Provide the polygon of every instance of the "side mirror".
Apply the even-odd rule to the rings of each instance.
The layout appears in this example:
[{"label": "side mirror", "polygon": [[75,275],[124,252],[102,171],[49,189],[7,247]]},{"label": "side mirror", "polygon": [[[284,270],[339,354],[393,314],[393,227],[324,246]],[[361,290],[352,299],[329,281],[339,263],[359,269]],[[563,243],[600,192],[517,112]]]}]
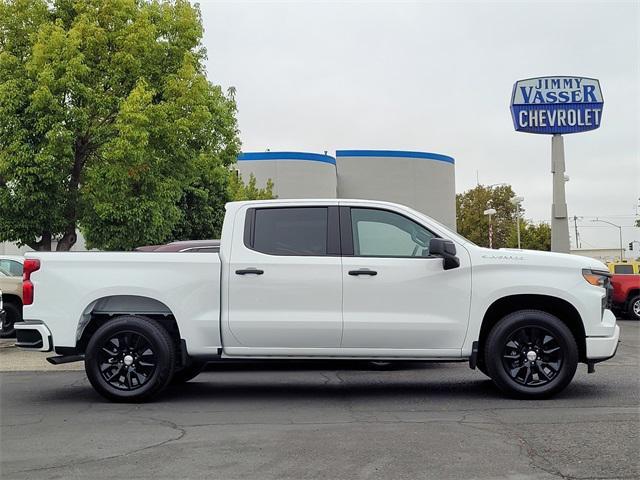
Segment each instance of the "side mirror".
[{"label": "side mirror", "polygon": [[460,266],[460,261],[456,254],[456,248],[454,243],[450,240],[439,238],[431,238],[429,245],[429,252],[430,256],[443,257],[443,266],[445,270],[456,268]]}]

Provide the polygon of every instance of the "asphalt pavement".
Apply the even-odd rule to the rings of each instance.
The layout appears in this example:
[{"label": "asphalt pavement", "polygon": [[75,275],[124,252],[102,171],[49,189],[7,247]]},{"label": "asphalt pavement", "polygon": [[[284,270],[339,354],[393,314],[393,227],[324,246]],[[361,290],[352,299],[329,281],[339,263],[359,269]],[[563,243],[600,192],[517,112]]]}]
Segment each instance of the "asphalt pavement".
[{"label": "asphalt pavement", "polygon": [[[571,385],[554,399],[543,401],[519,401],[506,398],[478,371],[471,371],[465,363],[399,365],[390,370],[375,371],[367,363],[216,365],[186,385],[172,387],[154,403],[137,405],[108,403],[95,393],[81,371],[47,368],[43,356],[17,352],[6,340],[0,346],[0,420],[0,476],[4,479],[356,479],[640,479],[640,323],[622,320],[622,342],[615,358],[596,366],[596,373],[588,375],[582,364]],[[22,363],[22,355],[32,355]],[[67,368],[82,368],[79,363]]]}]

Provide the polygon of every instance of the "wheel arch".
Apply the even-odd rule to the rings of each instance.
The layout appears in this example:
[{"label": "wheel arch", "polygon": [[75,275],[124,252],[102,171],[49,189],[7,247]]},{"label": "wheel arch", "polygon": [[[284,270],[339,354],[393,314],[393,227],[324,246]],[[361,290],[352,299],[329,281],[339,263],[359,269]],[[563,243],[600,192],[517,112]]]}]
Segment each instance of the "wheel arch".
[{"label": "wheel arch", "polygon": [[628,290],[626,298],[628,303],[629,301],[635,296],[640,294],[640,288],[635,288],[635,287]]},{"label": "wheel arch", "polygon": [[482,321],[478,342],[479,362],[482,358],[487,337],[494,325],[508,314],[521,310],[540,310],[558,317],[571,331],[578,347],[580,362],[586,361],[586,336],[582,319],[577,309],[568,301],[554,296],[538,294],[516,294],[503,297],[494,301],[486,311]]},{"label": "wheel arch", "polygon": [[21,309],[23,305],[22,300],[19,295],[8,293],[3,292],[2,297],[4,303],[11,303],[17,305]]},{"label": "wheel arch", "polygon": [[124,315],[137,315],[157,320],[169,333],[178,348],[180,345],[181,337],[179,328],[173,311],[163,302],[155,298],[141,295],[129,295],[115,294],[101,297],[91,302],[83,312],[76,331],[76,345],[75,349],[77,353],[83,353],[91,337],[102,324]]}]

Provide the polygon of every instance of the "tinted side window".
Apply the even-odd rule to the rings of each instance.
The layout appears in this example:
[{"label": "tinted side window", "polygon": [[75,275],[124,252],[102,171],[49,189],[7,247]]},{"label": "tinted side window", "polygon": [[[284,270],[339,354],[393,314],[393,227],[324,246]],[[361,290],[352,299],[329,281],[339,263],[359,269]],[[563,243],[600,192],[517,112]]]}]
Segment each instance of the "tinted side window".
[{"label": "tinted side window", "polygon": [[633,265],[615,265],[614,268],[614,272],[617,274],[633,274]]},{"label": "tinted side window", "polygon": [[430,240],[436,236],[422,226],[403,216],[392,212],[374,209],[352,208],[351,213],[352,229],[354,248],[354,255],[361,256],[408,257],[425,257],[429,255],[428,248]]},{"label": "tinted side window", "polygon": [[326,207],[299,207],[295,208],[272,208],[256,209],[255,214],[255,219],[253,235],[253,250],[274,255],[299,255],[314,256],[327,255],[328,212]]}]

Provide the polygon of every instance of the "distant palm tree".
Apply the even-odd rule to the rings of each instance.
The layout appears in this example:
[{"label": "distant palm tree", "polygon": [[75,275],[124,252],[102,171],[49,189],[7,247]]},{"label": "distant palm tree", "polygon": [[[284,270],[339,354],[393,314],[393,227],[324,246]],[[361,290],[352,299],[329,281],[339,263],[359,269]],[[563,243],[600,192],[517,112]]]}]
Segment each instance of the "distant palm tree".
[{"label": "distant palm tree", "polygon": [[227,92],[228,95],[231,100],[235,101],[236,89],[237,88],[233,86],[229,86],[231,87],[228,87]]}]

